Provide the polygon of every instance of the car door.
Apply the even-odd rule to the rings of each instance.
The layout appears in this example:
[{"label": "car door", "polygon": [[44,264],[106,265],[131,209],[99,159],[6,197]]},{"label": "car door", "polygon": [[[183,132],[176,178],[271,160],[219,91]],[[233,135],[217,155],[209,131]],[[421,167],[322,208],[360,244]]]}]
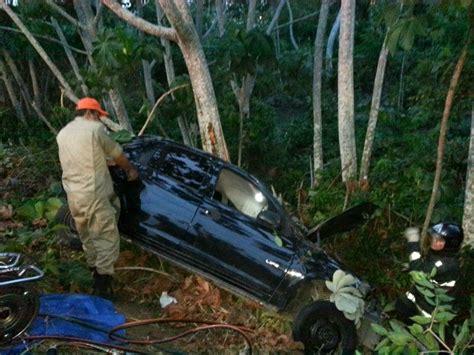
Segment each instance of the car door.
[{"label": "car door", "polygon": [[194,260],[195,264],[206,262],[198,266],[218,279],[261,300],[269,300],[290,265],[293,253],[286,243],[288,242],[279,232],[263,226],[257,219],[258,214],[263,210],[272,210],[275,214],[279,213],[275,200],[264,188],[244,175],[239,174],[238,170],[224,168],[220,172],[212,195],[204,198],[193,220],[188,235],[195,237],[192,252],[195,256]]},{"label": "car door", "polygon": [[187,257],[181,248],[181,243],[186,240],[185,236],[202,198],[201,188],[206,185],[209,178],[207,174],[209,167],[207,161],[198,155],[183,148],[165,144],[162,149],[158,149],[140,173],[141,180],[135,184],[129,184],[126,193],[128,234],[139,240],[147,246],[154,248],[160,253],[176,258],[182,259]]}]

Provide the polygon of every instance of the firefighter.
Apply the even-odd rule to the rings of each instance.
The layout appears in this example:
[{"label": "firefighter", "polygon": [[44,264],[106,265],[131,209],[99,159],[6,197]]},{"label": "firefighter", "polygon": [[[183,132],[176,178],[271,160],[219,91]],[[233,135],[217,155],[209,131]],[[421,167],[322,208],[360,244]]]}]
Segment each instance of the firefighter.
[{"label": "firefighter", "polygon": [[75,119],[66,125],[57,136],[57,142],[59,150],[59,156],[62,169],[62,182],[67,195],[68,205],[73,218],[85,253],[87,264],[93,272],[94,283],[93,290],[94,294],[106,297],[112,297],[112,276],[114,272],[114,265],[119,255],[120,239],[117,225],[120,208],[119,198],[114,193],[112,181],[108,168],[107,159],[113,159],[116,165],[125,170],[129,181],[138,179],[137,171],[124,154],[120,145],[111,139],[99,117],[109,115],[94,98],[85,97],[77,102]]},{"label": "firefighter", "polygon": [[[404,232],[408,243],[409,257],[409,267],[410,271],[421,271],[429,275],[435,267],[436,271],[435,275],[431,280],[432,283],[447,290],[451,295],[456,285],[456,282],[460,275],[460,266],[459,253],[464,237],[462,228],[458,224],[452,223],[440,223],[431,227],[428,232],[430,239],[430,248],[425,258],[421,256],[420,247],[420,234],[418,228],[409,228]],[[410,317],[421,314],[430,317],[434,307],[427,302],[422,294],[415,287],[405,293],[405,297],[399,298],[396,302],[395,306],[398,317],[403,321],[410,322]]]}]

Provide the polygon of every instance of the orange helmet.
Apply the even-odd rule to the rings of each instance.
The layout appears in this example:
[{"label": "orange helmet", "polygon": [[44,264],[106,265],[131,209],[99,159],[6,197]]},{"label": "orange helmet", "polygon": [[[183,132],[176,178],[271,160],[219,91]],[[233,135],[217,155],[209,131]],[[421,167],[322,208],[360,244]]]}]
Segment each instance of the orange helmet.
[{"label": "orange helmet", "polygon": [[109,114],[104,110],[102,108],[100,104],[96,99],[88,97],[87,97],[80,99],[77,103],[76,107],[76,111],[81,110],[86,110],[84,109],[90,110],[94,110],[98,112],[99,112],[100,116],[108,116]]}]

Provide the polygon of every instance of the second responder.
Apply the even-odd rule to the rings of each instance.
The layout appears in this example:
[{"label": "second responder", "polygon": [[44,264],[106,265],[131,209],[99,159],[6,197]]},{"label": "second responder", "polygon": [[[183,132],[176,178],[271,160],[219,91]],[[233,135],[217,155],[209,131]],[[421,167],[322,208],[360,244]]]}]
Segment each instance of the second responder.
[{"label": "second responder", "polygon": [[[435,267],[436,272],[431,281],[432,283],[447,290],[452,295],[457,281],[460,276],[460,266],[459,253],[463,240],[464,236],[462,228],[458,224],[452,223],[440,223],[431,227],[428,232],[431,241],[429,250],[426,257],[422,257],[420,250],[420,234],[418,228],[408,228],[404,234],[408,242],[409,258],[409,267],[410,271],[421,271],[429,275]],[[410,317],[420,314],[430,317],[434,307],[427,302],[422,294],[415,287],[406,292],[405,296],[398,299],[395,305],[398,318],[406,323],[410,322]]]}]

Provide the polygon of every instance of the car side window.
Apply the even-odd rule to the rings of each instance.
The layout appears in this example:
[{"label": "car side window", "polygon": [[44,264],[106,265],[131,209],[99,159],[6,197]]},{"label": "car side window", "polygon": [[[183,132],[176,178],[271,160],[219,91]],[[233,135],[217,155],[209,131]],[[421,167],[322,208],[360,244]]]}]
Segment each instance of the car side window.
[{"label": "car side window", "polygon": [[170,148],[165,154],[164,159],[154,156],[150,166],[161,173],[190,188],[198,190],[202,187],[202,183],[206,180],[207,175],[210,168],[210,163],[206,158],[178,148]]},{"label": "car side window", "polygon": [[223,168],[220,174],[217,182],[215,191],[213,195],[213,199],[217,200],[224,204],[233,208],[250,217],[256,218],[260,212],[268,209],[272,206],[260,189],[251,182],[230,170]]}]

